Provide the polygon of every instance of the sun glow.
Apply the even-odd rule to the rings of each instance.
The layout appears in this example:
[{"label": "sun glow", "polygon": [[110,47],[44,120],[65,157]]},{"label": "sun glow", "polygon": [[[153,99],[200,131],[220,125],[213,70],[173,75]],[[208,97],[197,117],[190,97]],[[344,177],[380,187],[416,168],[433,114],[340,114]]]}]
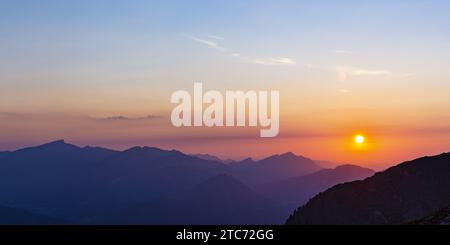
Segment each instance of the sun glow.
[{"label": "sun glow", "polygon": [[364,136],[360,135],[356,135],[354,139],[355,143],[360,144],[364,143],[365,139]]}]

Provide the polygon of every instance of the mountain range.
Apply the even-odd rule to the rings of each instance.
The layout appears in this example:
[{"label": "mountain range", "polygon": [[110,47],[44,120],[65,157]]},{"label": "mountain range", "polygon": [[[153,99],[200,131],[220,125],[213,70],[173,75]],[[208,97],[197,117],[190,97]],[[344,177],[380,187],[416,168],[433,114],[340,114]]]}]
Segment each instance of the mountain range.
[{"label": "mountain range", "polygon": [[[364,178],[374,173],[356,166],[326,170],[310,159],[290,153],[275,155],[258,161],[250,158],[240,161],[224,163],[213,158],[198,157],[173,150],[166,150],[150,147],[134,147],[123,151],[119,151],[98,147],[79,147],[60,140],[38,146],[0,153],[0,204],[10,207],[76,224],[107,224],[111,223],[168,224],[281,224],[294,207],[298,206],[319,192],[323,191],[338,182]],[[279,196],[273,194],[278,185],[289,184],[295,178],[305,178],[309,185],[306,191],[301,181],[295,182]],[[361,169],[361,174],[354,174],[355,169]],[[335,179],[329,176],[339,176],[338,172],[344,175]],[[325,170],[330,175],[319,173]],[[317,178],[326,179],[313,181]],[[302,190],[295,194],[296,189]]]},{"label": "mountain range", "polygon": [[133,147],[123,151],[119,151],[98,147],[79,147],[60,140],[38,146],[0,153],[0,224],[283,224],[402,224],[449,224],[450,188],[450,153],[421,158],[405,162],[378,173],[370,169],[348,164],[325,169],[316,161],[289,152],[275,155],[259,160],[248,158],[241,161],[224,161],[211,155],[191,155],[175,150],[167,150],[151,147]]},{"label": "mountain range", "polygon": [[179,197],[172,199],[161,199],[151,203],[143,204],[137,204],[122,211],[120,215],[114,220],[105,222],[105,223],[120,224],[182,224],[196,225],[219,224],[277,224],[286,216],[279,212],[280,208],[276,202],[270,200],[255,192],[245,185],[230,175],[224,174],[220,174],[210,178],[199,184]]},{"label": "mountain range", "polygon": [[361,180],[371,176],[375,173],[373,170],[353,165],[347,165],[349,164],[339,166],[333,169],[323,169],[308,175],[294,177],[279,181],[258,185],[256,188],[259,192],[272,199],[278,200],[285,210],[285,218],[300,204],[304,204],[315,195],[337,184],[348,182],[356,180]]}]

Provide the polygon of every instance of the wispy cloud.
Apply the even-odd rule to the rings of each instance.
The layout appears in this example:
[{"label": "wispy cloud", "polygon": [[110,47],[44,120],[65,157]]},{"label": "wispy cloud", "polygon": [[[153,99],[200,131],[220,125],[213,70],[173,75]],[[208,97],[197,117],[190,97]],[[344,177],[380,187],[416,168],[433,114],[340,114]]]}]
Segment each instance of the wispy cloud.
[{"label": "wispy cloud", "polygon": [[217,42],[209,40],[196,37],[188,34],[182,33],[182,35],[196,42],[200,43],[209,47],[210,48],[223,52],[227,51],[227,49],[219,45]]},{"label": "wispy cloud", "polygon": [[100,118],[93,118],[93,119],[101,121],[127,121],[144,120],[156,119],[160,118],[160,116],[154,115],[149,115],[141,117],[130,117],[119,115],[120,116],[115,116]]},{"label": "wispy cloud", "polygon": [[291,58],[283,57],[279,57],[281,58],[263,58],[253,59],[252,62],[256,64],[267,65],[288,65],[292,66],[297,64],[295,60]]},{"label": "wispy cloud", "polygon": [[208,35],[207,37],[210,39],[220,40],[224,40],[224,38],[220,36],[214,35]]},{"label": "wispy cloud", "polygon": [[204,38],[197,37],[186,33],[181,33],[181,35],[191,40],[202,44],[208,47],[219,51],[227,54],[234,58],[242,60],[242,61],[260,65],[283,66],[299,66],[304,67],[309,69],[312,68],[312,64],[298,64],[295,59],[288,57],[273,57],[257,58],[245,56],[238,52],[233,51],[233,52],[223,46],[219,45],[219,41],[226,39],[216,35],[208,35]]},{"label": "wispy cloud", "polygon": [[162,117],[158,115],[149,115],[138,117],[129,117],[121,115],[110,116],[106,117],[95,117],[84,115],[71,114],[57,113],[39,113],[35,114],[31,113],[26,113],[8,112],[0,111],[0,117],[9,118],[27,119],[44,118],[50,119],[61,118],[77,118],[94,120],[105,121],[123,121],[140,120],[144,120],[157,119]]},{"label": "wispy cloud", "polygon": [[12,112],[0,112],[0,117],[18,118],[24,117],[23,116],[23,114],[16,113]]},{"label": "wispy cloud", "polygon": [[393,72],[389,70],[383,69],[370,69],[354,67],[346,66],[336,66],[331,69],[336,72],[336,74],[337,80],[341,81],[345,81],[346,80],[350,77],[367,76],[394,77],[399,78],[406,78],[412,76],[412,74],[411,73],[407,73]]}]

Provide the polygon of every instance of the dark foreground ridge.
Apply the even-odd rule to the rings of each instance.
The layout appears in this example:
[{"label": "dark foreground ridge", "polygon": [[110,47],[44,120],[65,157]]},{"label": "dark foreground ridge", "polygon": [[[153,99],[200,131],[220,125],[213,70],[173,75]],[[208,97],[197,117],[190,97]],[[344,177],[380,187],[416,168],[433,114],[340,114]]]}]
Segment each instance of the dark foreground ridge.
[{"label": "dark foreground ridge", "polygon": [[450,204],[450,154],[445,153],[437,156],[425,157],[400,164],[365,180],[342,184],[336,186],[316,196],[305,205],[296,210],[287,221],[287,224],[401,224],[431,216]]}]

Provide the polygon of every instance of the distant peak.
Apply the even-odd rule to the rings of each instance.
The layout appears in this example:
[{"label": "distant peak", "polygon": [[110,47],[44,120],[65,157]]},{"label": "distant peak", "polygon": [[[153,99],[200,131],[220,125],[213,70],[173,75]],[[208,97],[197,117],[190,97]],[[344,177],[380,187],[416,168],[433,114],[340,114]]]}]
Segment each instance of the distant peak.
[{"label": "distant peak", "polygon": [[32,149],[44,149],[55,150],[72,149],[77,149],[80,147],[71,144],[67,144],[64,140],[57,140],[48,143],[33,147],[31,147],[20,149],[17,151]]},{"label": "distant peak", "polygon": [[341,164],[343,165],[339,165],[334,168],[336,169],[351,168],[360,168],[360,166],[351,164]]},{"label": "distant peak", "polygon": [[127,149],[123,152],[134,152],[139,151],[143,149],[143,147],[139,146],[136,146],[132,147],[128,149]]},{"label": "distant peak", "polygon": [[375,172],[374,170],[360,166],[351,164],[342,164],[344,165],[340,165],[336,167],[335,166],[335,170],[348,170],[352,169],[357,170],[365,170]]},{"label": "distant peak", "polygon": [[133,155],[138,155],[157,156],[175,156],[184,155],[183,153],[176,150],[166,150],[154,147],[150,147],[146,146],[142,147],[143,146],[134,146],[122,152]]},{"label": "distant peak", "polygon": [[280,157],[298,157],[292,152],[287,152],[282,154],[281,153]]},{"label": "distant peak", "polygon": [[66,143],[65,140],[61,139],[63,140],[58,140],[47,143],[40,146],[41,147],[59,147],[68,146],[77,147],[77,146],[69,144]]},{"label": "distant peak", "polygon": [[292,152],[288,152],[281,154],[273,155],[265,159],[291,159],[304,158],[306,157],[300,156],[299,156],[295,154]]},{"label": "distant peak", "polygon": [[56,140],[48,143],[44,145],[57,145],[66,144],[64,139],[59,139],[61,140]]},{"label": "distant peak", "polygon": [[254,162],[253,158],[249,157],[247,158],[246,158],[239,162],[243,163],[247,163],[249,162],[253,163]]},{"label": "distant peak", "polygon": [[202,154],[198,153],[200,154],[195,154],[191,155],[191,156],[199,158],[205,160],[221,162],[223,162],[223,160],[213,155],[207,154]]},{"label": "distant peak", "polygon": [[131,147],[125,151],[134,150],[163,150],[155,147],[143,146],[134,146],[132,147]]}]

